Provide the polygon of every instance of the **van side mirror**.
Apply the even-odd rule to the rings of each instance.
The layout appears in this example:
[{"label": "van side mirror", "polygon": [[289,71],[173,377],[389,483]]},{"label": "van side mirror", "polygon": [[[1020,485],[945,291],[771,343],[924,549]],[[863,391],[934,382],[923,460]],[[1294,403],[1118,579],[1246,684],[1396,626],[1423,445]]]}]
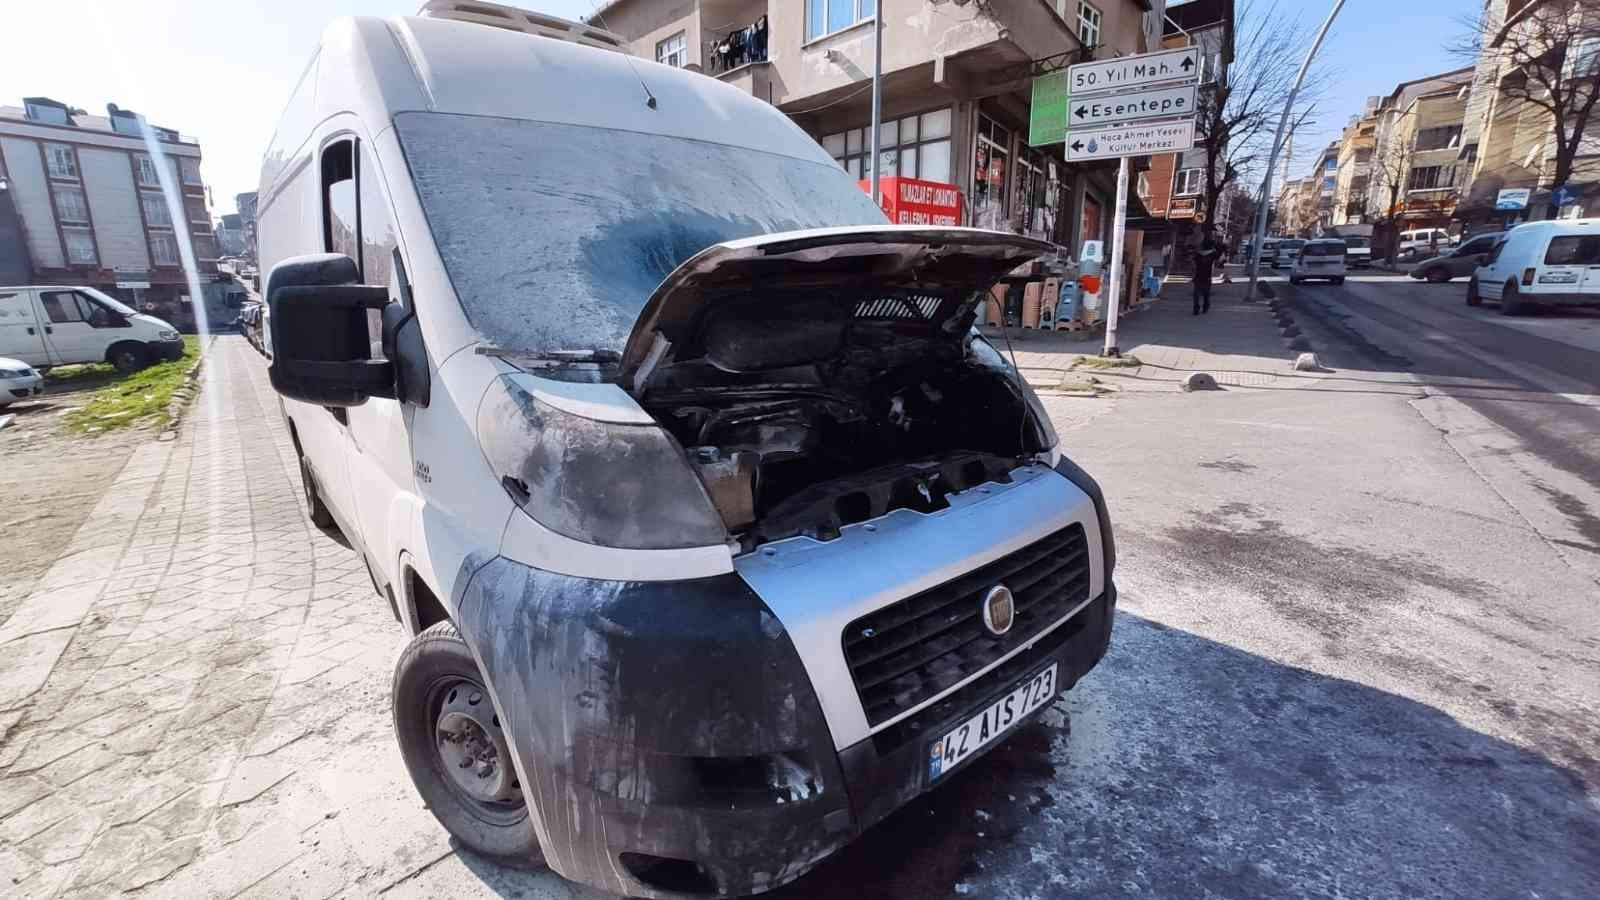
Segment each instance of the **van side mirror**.
[{"label": "van side mirror", "polygon": [[1489,264],[1491,253],[1486,252],[1477,255],[1477,264],[1481,267]]},{"label": "van side mirror", "polygon": [[394,372],[391,362],[371,359],[372,336],[368,332],[368,309],[383,309],[389,302],[388,288],[358,284],[359,273],[353,260],[340,254],[314,254],[287,259],[275,266],[268,276],[266,297],[271,317],[272,357],[268,377],[275,390],[289,398],[320,405],[343,407],[360,405],[371,397],[395,397]]}]

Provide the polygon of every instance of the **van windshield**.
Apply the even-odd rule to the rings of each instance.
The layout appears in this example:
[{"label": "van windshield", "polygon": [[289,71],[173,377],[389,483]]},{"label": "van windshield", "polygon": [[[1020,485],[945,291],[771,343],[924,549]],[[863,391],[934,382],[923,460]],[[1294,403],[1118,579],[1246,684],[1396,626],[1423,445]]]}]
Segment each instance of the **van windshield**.
[{"label": "van windshield", "polygon": [[431,113],[397,114],[396,129],[435,243],[468,318],[486,340],[505,349],[540,352],[554,350],[621,351],[642,308],[658,284],[682,262],[712,244],[760,234],[819,227],[886,223],[885,216],[839,167],[703,141],[586,126]]}]

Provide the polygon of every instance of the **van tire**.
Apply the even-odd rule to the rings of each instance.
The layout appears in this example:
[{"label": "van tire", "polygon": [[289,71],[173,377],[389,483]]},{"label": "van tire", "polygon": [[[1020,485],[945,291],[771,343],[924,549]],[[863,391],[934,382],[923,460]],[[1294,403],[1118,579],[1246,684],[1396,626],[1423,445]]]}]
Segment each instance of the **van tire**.
[{"label": "van tire", "polygon": [[1432,266],[1425,271],[1424,278],[1428,283],[1436,284],[1449,282],[1451,276],[1447,270],[1440,266]]},{"label": "van tire", "polygon": [[1518,316],[1526,314],[1530,308],[1530,304],[1524,303],[1518,299],[1518,288],[1515,281],[1508,281],[1502,293],[1499,310],[1501,315],[1508,316]]},{"label": "van tire", "polygon": [[1338,276],[1330,279],[1333,285],[1342,285],[1345,281],[1345,276]]},{"label": "van tire", "polygon": [[298,457],[303,493],[307,506],[311,523],[319,529],[327,529],[335,526],[334,518],[320,495],[313,472],[302,451]]},{"label": "van tire", "polygon": [[1476,277],[1469,279],[1466,294],[1466,305],[1473,307],[1481,306],[1482,300]]},{"label": "van tire", "polygon": [[[415,636],[397,661],[392,688],[393,713],[396,735],[406,767],[425,804],[446,830],[477,854],[504,865],[531,870],[545,865],[532,820],[522,795],[503,733],[473,655],[453,623],[443,620]],[[487,801],[470,795],[460,779],[446,772],[449,736],[471,732],[467,739],[491,744],[499,777],[511,779],[514,799]],[[471,722],[461,732],[447,730],[451,706],[456,723]],[[480,778],[479,786],[493,784]],[[474,692],[480,699],[471,703]]]},{"label": "van tire", "polygon": [[142,369],[148,365],[148,355],[143,345],[135,342],[123,342],[114,345],[108,349],[106,359],[121,375],[129,375]]}]

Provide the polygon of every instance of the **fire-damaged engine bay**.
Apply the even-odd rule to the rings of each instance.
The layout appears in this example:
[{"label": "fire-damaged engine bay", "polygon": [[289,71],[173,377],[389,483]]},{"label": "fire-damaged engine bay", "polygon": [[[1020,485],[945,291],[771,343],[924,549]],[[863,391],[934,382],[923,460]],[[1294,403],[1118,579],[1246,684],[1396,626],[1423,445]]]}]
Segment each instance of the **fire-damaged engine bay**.
[{"label": "fire-damaged engine bay", "polygon": [[[644,407],[682,446],[729,530],[745,552],[767,542],[802,535],[829,541],[845,526],[870,520],[900,508],[929,513],[948,507],[947,497],[988,482],[1007,483],[1010,471],[1051,442],[1037,427],[1023,388],[990,345],[970,331],[970,301],[965,315],[943,325],[960,329],[957,335],[927,332],[928,320],[883,319],[856,316],[840,346],[820,361],[751,372],[728,372],[716,365],[717,352],[655,372]],[[915,298],[888,299],[881,312],[902,303],[915,310]]]}]

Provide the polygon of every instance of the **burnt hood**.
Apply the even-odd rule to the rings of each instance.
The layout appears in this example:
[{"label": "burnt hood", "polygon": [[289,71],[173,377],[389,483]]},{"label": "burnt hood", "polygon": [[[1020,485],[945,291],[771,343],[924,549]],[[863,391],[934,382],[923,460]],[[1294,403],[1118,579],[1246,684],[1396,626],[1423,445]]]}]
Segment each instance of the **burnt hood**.
[{"label": "burnt hood", "polygon": [[838,352],[853,329],[868,327],[912,337],[963,339],[981,295],[1014,268],[1054,251],[1052,244],[1023,236],[979,229],[881,225],[784,232],[715,244],[682,263],[654,290],[631,331],[622,358],[622,383],[638,394],[658,365],[699,358],[723,371],[740,373],[816,362]]}]

